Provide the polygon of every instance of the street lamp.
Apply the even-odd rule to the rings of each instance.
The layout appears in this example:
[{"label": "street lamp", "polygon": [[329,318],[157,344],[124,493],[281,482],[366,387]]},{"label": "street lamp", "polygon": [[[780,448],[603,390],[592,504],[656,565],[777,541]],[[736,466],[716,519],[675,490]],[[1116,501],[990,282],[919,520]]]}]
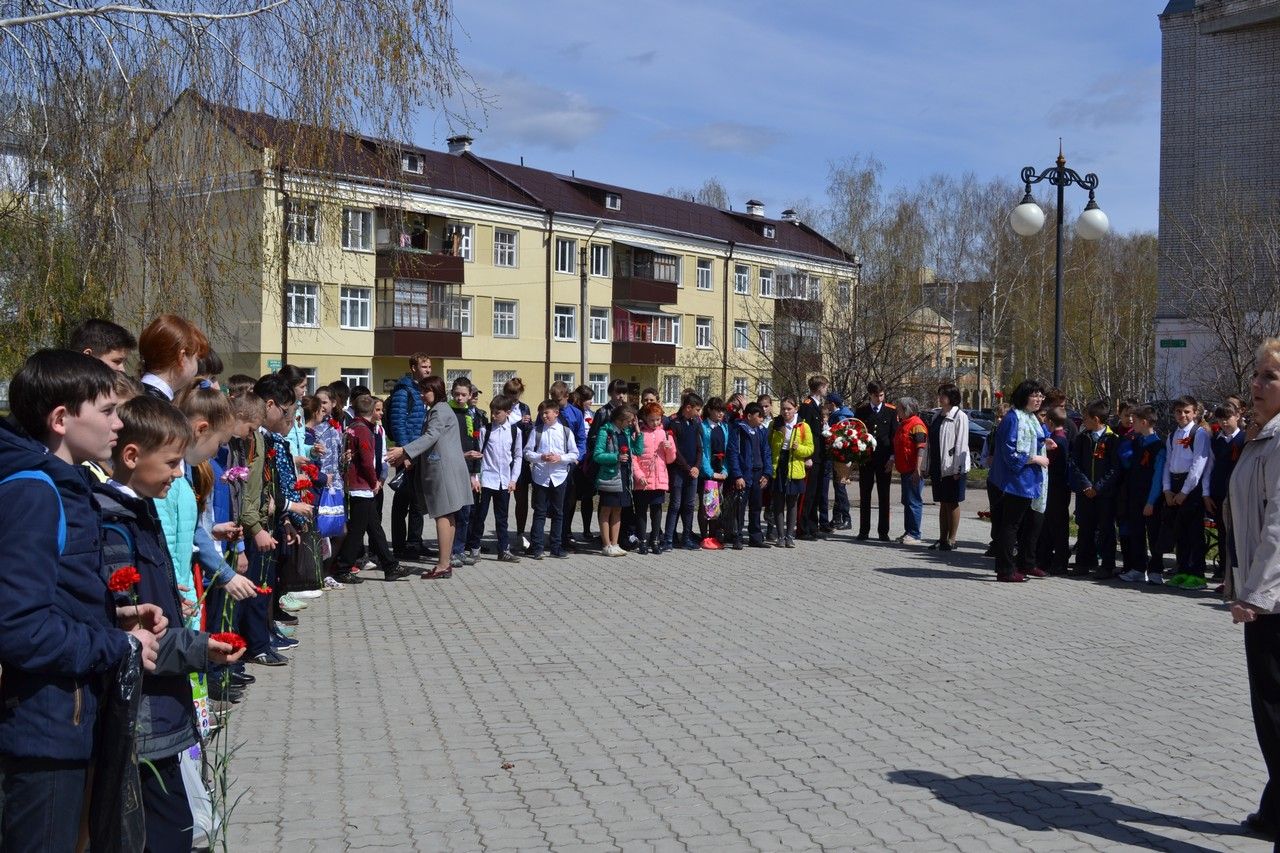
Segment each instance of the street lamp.
[{"label": "street lamp", "polygon": [[1066,168],[1066,161],[1061,148],[1055,165],[1037,174],[1035,168],[1029,166],[1022,169],[1021,178],[1025,185],[1025,196],[1010,214],[1010,225],[1018,235],[1028,237],[1038,233],[1044,224],[1045,214],[1030,194],[1032,184],[1047,181],[1057,188],[1055,280],[1054,358],[1053,379],[1054,387],[1061,387],[1061,354],[1063,315],[1063,212],[1065,187],[1075,183],[1089,192],[1089,201],[1076,223],[1076,234],[1086,240],[1098,239],[1109,231],[1109,219],[1096,203],[1094,192],[1099,184],[1097,174],[1089,173],[1082,177],[1073,170]]}]

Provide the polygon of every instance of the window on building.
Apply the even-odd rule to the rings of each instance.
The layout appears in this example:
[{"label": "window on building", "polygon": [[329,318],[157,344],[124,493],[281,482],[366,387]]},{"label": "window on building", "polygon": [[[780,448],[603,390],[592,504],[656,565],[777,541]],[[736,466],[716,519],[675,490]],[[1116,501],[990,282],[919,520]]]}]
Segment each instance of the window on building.
[{"label": "window on building", "polygon": [[762,235],[766,238],[774,238],[776,233],[775,226],[771,225],[764,225],[762,228]]},{"label": "window on building", "polygon": [[298,202],[290,202],[287,207],[287,231],[291,242],[302,244],[314,244],[318,242],[318,205],[314,203]]},{"label": "window on building", "polygon": [[518,303],[513,300],[495,300],[493,304],[493,337],[517,338],[518,328]]},{"label": "window on building", "polygon": [[734,323],[734,348],[740,350],[745,350],[749,348],[749,328],[746,322],[738,321]]},{"label": "window on building", "polygon": [[652,261],[653,267],[653,279],[680,284],[680,260],[679,256],[658,253],[654,253]]},{"label": "window on building", "polygon": [[735,293],[740,294],[749,294],[749,285],[750,271],[748,266],[739,264],[735,265],[734,284]]},{"label": "window on building", "polygon": [[494,265],[500,267],[517,267],[517,260],[518,232],[504,229],[494,229]]},{"label": "window on building", "polygon": [[760,349],[762,353],[768,355],[773,353],[773,329],[772,325],[762,324],[759,328]]},{"label": "window on building", "polygon": [[340,326],[349,329],[370,329],[372,293],[370,288],[356,287],[340,287]]},{"label": "window on building", "polygon": [[664,375],[662,378],[662,401],[665,406],[677,406],[680,401],[680,395],[682,388],[682,383],[680,375]]},{"label": "window on building", "polygon": [[577,241],[573,239],[556,238],[556,247],[555,270],[562,273],[572,273],[576,272],[577,256]]},{"label": "window on building", "polygon": [[712,344],[712,322],[711,318],[703,317],[697,317],[695,323],[695,346],[698,348],[711,348]]},{"label": "window on building", "polygon": [[473,261],[473,240],[474,228],[472,224],[458,223],[450,223],[446,228],[445,234],[446,240],[446,246],[451,246],[456,235],[458,244],[456,256],[461,257],[466,261]]},{"label": "window on building", "polygon": [[423,174],[423,159],[421,155],[407,152],[401,155],[401,165],[403,171],[418,174]]},{"label": "window on building", "polygon": [[712,259],[699,258],[697,261],[697,272],[696,287],[700,290],[713,290],[712,275]]},{"label": "window on building", "polygon": [[673,344],[678,343],[678,321],[673,317],[662,315],[653,315],[646,318],[651,321],[650,328],[650,338],[654,343]]},{"label": "window on building", "polygon": [[710,398],[711,390],[711,380],[709,376],[702,375],[696,376],[693,387],[695,391],[704,401]]},{"label": "window on building", "polygon": [[292,327],[315,327],[319,325],[318,304],[318,285],[314,283],[289,282],[287,288],[288,312],[288,325]]},{"label": "window on building", "polygon": [[553,372],[553,382],[564,382],[571,390],[576,387],[576,374],[573,372]]},{"label": "window on building", "polygon": [[813,275],[801,276],[807,285],[807,287],[804,292],[804,297],[811,301],[819,301],[821,298],[821,278]]},{"label": "window on building", "polygon": [[371,372],[369,368],[341,368],[340,373],[340,379],[347,384],[349,388],[354,388],[358,386],[371,387]]},{"label": "window on building", "polygon": [[678,347],[683,347],[682,328],[682,317],[678,316],[674,316],[672,319],[672,328],[673,342]]},{"label": "window on building", "polygon": [[451,323],[452,327],[460,330],[463,335],[472,336],[472,317],[473,297],[459,297],[454,303],[452,310]]},{"label": "window on building", "polygon": [[588,373],[588,386],[592,389],[594,401],[601,404],[608,398],[609,373]]},{"label": "window on building", "polygon": [[779,273],[777,276],[777,294],[780,298],[787,299],[797,297],[795,286],[795,276],[790,273]]},{"label": "window on building", "polygon": [[377,322],[380,327],[458,331],[454,323],[458,316],[454,309],[454,304],[458,298],[458,285],[403,279],[396,279],[391,288],[380,287],[378,291]]},{"label": "window on building", "polygon": [[759,276],[760,297],[774,297],[774,275],[773,270],[761,268]]},{"label": "window on building", "polygon": [[470,381],[472,372],[468,369],[451,369],[446,371],[445,380],[446,393],[451,394],[454,381],[460,378],[464,378]]},{"label": "window on building", "polygon": [[615,193],[606,193],[605,198],[605,205],[607,209],[614,210],[621,210],[622,202],[620,195]]},{"label": "window on building", "polygon": [[591,249],[591,275],[598,277],[611,277],[611,247],[606,244],[592,244]]},{"label": "window on building", "polygon": [[554,309],[554,322],[553,326],[554,338],[561,341],[573,341],[577,339],[577,325],[576,306],[556,305]]},{"label": "window on building", "polygon": [[745,396],[748,392],[749,383],[747,377],[738,376],[733,378],[732,383],[732,392],[735,394],[741,394]]},{"label": "window on building", "polygon": [[369,210],[361,209],[345,208],[343,212],[343,224],[342,245],[344,249],[367,251],[372,250],[373,232],[373,213]]},{"label": "window on building", "polygon": [[765,379],[760,379],[757,384],[757,396],[773,396],[773,390],[771,382]]},{"label": "window on building", "polygon": [[846,306],[850,304],[851,300],[851,282],[846,279],[837,280],[837,288],[838,300],[842,306]]},{"label": "window on building", "polygon": [[590,342],[609,342],[609,309],[605,308],[590,308]]},{"label": "window on building", "polygon": [[[495,370],[493,373],[492,398],[502,395],[505,384],[512,379],[516,377],[517,372],[513,370]],[[513,412],[518,415],[518,412]]]},{"label": "window on building", "polygon": [[306,378],[306,393],[309,395],[314,395],[318,387],[318,373],[316,367],[300,367]]}]

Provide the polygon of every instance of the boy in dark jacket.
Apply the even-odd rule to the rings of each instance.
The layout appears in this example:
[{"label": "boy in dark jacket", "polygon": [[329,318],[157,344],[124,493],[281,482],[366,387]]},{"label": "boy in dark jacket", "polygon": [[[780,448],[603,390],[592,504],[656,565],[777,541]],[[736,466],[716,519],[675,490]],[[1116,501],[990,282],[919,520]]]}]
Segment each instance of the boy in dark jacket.
[{"label": "boy in dark jacket", "polygon": [[148,851],[189,851],[192,844],[192,820],[179,762],[180,753],[199,743],[189,673],[207,671],[209,664],[226,665],[238,661],[244,652],[205,633],[185,628],[174,569],[153,499],[163,498],[182,471],[183,456],[193,436],[187,418],[166,401],[143,395],[119,407],[122,424],[112,456],[112,480],[93,488],[103,515],[102,555],[106,574],[134,565],[141,579],[127,591],[117,591],[117,605],[124,607],[135,601],[160,607],[170,626],[159,642],[155,672],[143,680],[136,735],[137,758],[151,763],[140,775]]},{"label": "boy in dark jacket", "polygon": [[676,446],[676,459],[668,468],[670,498],[665,523],[663,547],[667,551],[673,547],[677,518],[682,521],[684,532],[683,546],[689,550],[699,550],[701,546],[694,536],[693,516],[697,506],[697,493],[703,447],[702,427],[700,413],[704,401],[698,394],[690,393],[683,398],[679,412],[670,419],[666,428],[670,439]]},{"label": "boy in dark jacket", "polygon": [[1035,567],[1050,575],[1067,575],[1070,554],[1069,523],[1072,482],[1069,459],[1071,450],[1066,426],[1070,419],[1056,407],[1046,411],[1045,418],[1054,446],[1046,454],[1050,462],[1047,471],[1047,499],[1043,522],[1037,541]]},{"label": "boy in dark jacket", "polygon": [[733,546],[735,550],[742,548],[744,525],[748,532],[750,547],[767,548],[761,526],[761,512],[763,504],[763,489],[773,474],[771,452],[768,445],[763,409],[759,403],[749,403],[744,408],[743,417],[731,426],[727,458],[729,463],[729,484],[739,491],[737,505],[737,521]]},{"label": "boy in dark jacket", "polygon": [[1166,455],[1163,439],[1155,432],[1156,413],[1150,406],[1133,406],[1126,411],[1133,416],[1133,429],[1124,439],[1128,444],[1127,463],[1123,463],[1123,481],[1121,514],[1125,536],[1121,544],[1125,572],[1120,579],[1130,582],[1146,581],[1154,585],[1163,584],[1163,555],[1160,550],[1159,522],[1163,500],[1161,487]]},{"label": "boy in dark jacket", "polygon": [[[483,455],[480,440],[482,431],[487,424],[485,416],[472,402],[473,393],[470,378],[459,377],[452,383],[450,405],[458,420],[458,429],[461,446],[471,480],[472,488],[477,500],[481,490],[480,483],[481,463]],[[475,565],[479,552],[473,553],[465,547],[470,533],[470,524],[474,508],[473,504],[461,508],[455,516],[456,531],[451,556],[451,568],[458,568],[464,565]]]},{"label": "boy in dark jacket", "polygon": [[1076,494],[1076,517],[1079,530],[1077,543],[1076,574],[1092,572],[1097,579],[1109,579],[1115,575],[1116,536],[1116,495],[1119,483],[1118,446],[1120,439],[1105,423],[1109,410],[1106,402],[1096,401],[1085,409],[1082,429],[1073,444],[1071,456],[1073,483]]},{"label": "boy in dark jacket", "polygon": [[68,351],[42,350],[32,355],[12,379],[9,391],[12,418],[0,422],[0,552],[19,560],[0,574],[0,777],[0,835],[7,850],[74,850],[77,842],[88,768],[96,753],[95,730],[97,711],[111,673],[132,655],[140,653],[144,669],[155,669],[157,636],[163,636],[168,623],[157,608],[147,606],[116,609],[102,573],[99,514],[81,463],[108,459],[120,422],[115,413],[114,371],[96,359]]}]

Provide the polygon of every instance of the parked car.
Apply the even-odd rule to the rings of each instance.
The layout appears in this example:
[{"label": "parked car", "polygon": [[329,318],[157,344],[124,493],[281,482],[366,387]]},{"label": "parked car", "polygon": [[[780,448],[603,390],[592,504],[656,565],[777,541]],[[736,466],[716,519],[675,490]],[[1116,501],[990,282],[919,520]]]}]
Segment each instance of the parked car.
[{"label": "parked car", "polygon": [[[995,425],[969,418],[969,449],[975,464],[981,453],[984,444],[988,436],[994,429]],[[936,418],[940,411],[937,407],[920,413],[922,419],[928,426]]]}]

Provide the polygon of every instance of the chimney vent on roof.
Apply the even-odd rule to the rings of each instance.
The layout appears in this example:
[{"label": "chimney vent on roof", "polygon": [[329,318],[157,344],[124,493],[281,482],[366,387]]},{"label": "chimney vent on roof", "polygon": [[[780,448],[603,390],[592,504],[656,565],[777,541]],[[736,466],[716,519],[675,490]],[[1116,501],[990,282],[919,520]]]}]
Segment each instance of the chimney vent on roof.
[{"label": "chimney vent on roof", "polygon": [[474,140],[471,136],[464,134],[461,134],[450,137],[446,140],[449,154],[459,154],[470,151]]},{"label": "chimney vent on roof", "polygon": [[750,216],[763,217],[765,208],[763,202],[753,199],[746,201],[746,211]]},{"label": "chimney vent on roof", "polygon": [[801,223],[796,211],[793,209],[788,208],[782,212],[781,217],[782,221],[797,224]]}]

